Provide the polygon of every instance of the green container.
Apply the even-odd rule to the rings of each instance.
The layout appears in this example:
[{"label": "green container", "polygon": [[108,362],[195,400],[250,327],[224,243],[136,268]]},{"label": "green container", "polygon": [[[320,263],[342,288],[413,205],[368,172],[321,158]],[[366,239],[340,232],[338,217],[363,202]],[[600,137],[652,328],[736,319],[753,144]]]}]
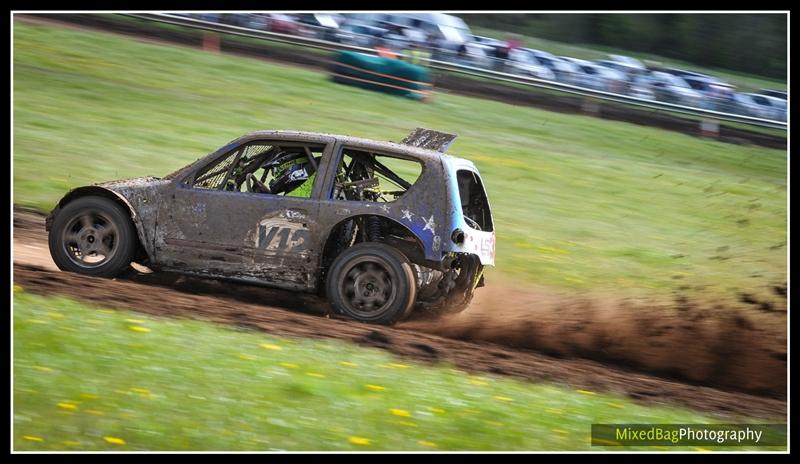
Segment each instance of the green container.
[{"label": "green container", "polygon": [[429,70],[424,67],[404,62],[398,59],[388,58],[348,51],[338,52],[332,68],[333,81],[345,84],[358,86],[364,88],[417,99],[424,99],[432,87]]}]

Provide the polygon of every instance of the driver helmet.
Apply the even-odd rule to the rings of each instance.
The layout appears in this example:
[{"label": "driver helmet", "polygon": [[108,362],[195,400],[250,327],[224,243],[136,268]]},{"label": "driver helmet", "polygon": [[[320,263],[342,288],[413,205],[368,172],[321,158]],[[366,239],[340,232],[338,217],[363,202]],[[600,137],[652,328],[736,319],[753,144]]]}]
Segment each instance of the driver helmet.
[{"label": "driver helmet", "polygon": [[304,183],[310,176],[308,163],[293,163],[282,171],[275,174],[274,179],[269,184],[270,192],[274,194],[285,193],[289,193]]}]

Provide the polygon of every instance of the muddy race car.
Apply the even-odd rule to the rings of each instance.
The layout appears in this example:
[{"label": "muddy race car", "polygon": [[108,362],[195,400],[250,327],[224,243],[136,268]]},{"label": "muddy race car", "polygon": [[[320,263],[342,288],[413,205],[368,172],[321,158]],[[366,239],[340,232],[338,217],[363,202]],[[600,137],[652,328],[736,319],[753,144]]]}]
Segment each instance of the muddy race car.
[{"label": "muddy race car", "polygon": [[478,171],[472,162],[444,154],[456,136],[419,128],[399,143],[309,132],[257,131],[243,136],[191,164],[164,177],[148,177],[102,183],[70,190],[46,219],[51,257],[61,270],[108,278],[128,271],[133,261],[152,269],[247,282],[324,295],[338,314],[367,323],[391,324],[403,319],[414,309],[435,314],[461,311],[468,305],[476,288],[484,285],[483,268],[495,264],[495,235],[489,203]]}]

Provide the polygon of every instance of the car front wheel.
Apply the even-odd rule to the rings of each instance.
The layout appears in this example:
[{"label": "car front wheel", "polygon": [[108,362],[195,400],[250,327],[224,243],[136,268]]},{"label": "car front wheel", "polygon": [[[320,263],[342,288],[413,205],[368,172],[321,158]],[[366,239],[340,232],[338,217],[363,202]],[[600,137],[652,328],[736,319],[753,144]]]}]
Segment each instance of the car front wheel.
[{"label": "car front wheel", "polygon": [[404,254],[393,248],[382,243],[368,242],[355,245],[341,253],[334,261],[328,274],[327,283],[327,296],[338,313],[362,322],[386,325],[391,325],[405,318],[410,312],[416,300],[416,280],[411,264]]},{"label": "car front wheel", "polygon": [[50,252],[55,263],[61,270],[94,276],[111,277],[117,275],[128,268],[133,258],[137,242],[135,229],[127,212],[117,203],[109,199],[101,197],[82,197],[71,202],[57,212],[48,236]]}]

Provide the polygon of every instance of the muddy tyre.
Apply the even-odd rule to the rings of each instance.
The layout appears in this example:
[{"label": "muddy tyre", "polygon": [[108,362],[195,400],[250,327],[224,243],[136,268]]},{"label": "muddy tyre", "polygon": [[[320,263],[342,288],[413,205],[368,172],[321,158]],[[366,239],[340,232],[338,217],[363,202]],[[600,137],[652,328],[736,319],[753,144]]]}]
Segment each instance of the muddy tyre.
[{"label": "muddy tyre", "polygon": [[137,243],[136,232],[128,213],[122,206],[109,199],[101,197],[83,197],[70,202],[56,213],[48,237],[50,253],[55,263],[60,270],[93,276],[113,277],[127,270],[133,258]]},{"label": "muddy tyre", "polygon": [[404,254],[385,244],[369,242],[355,245],[341,253],[334,261],[328,273],[326,289],[329,300],[337,313],[362,322],[385,325],[391,325],[405,318],[410,312],[416,300],[416,281],[412,266]]}]

